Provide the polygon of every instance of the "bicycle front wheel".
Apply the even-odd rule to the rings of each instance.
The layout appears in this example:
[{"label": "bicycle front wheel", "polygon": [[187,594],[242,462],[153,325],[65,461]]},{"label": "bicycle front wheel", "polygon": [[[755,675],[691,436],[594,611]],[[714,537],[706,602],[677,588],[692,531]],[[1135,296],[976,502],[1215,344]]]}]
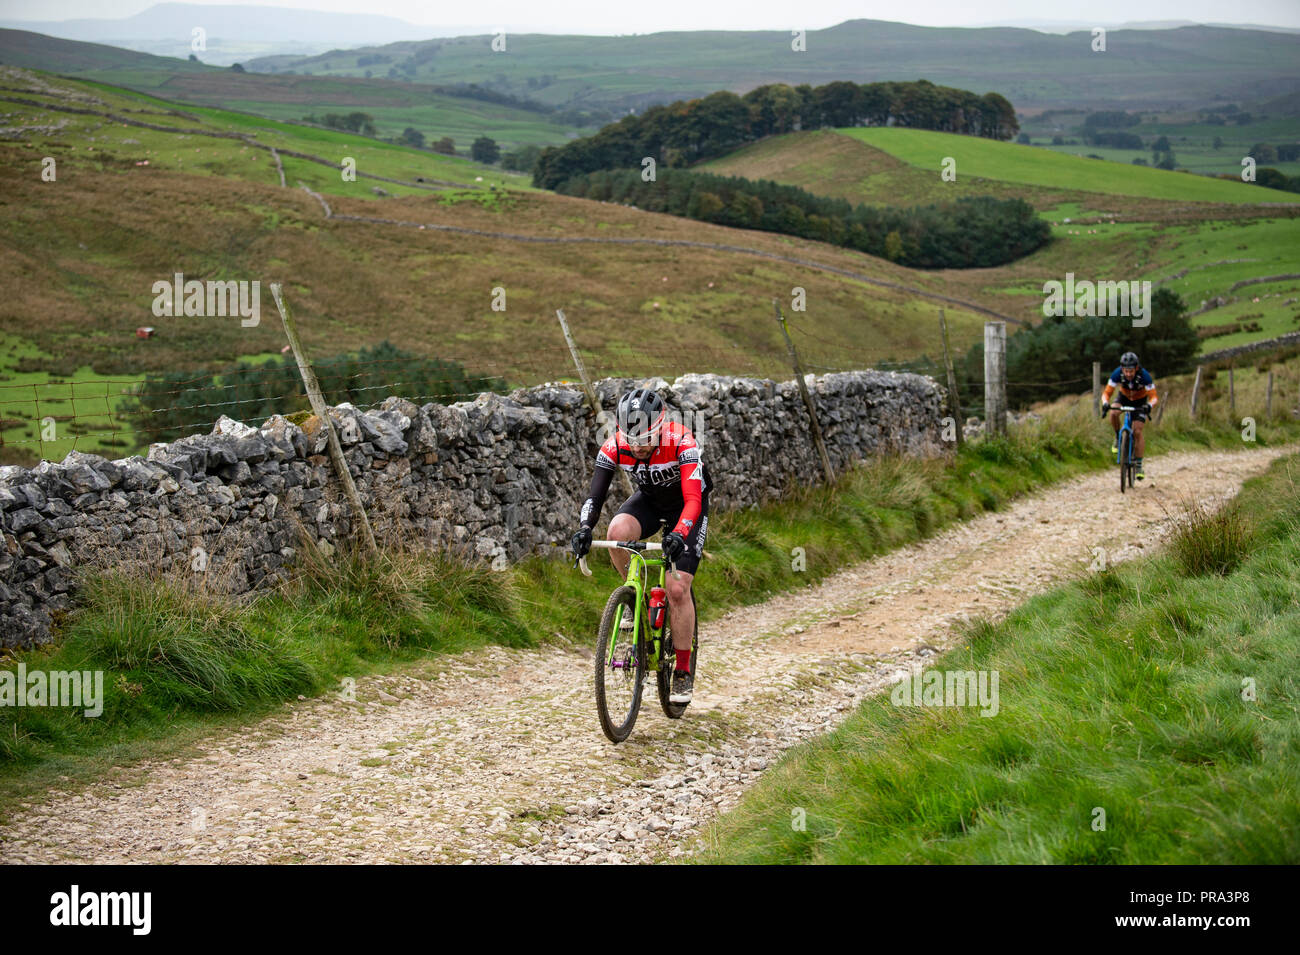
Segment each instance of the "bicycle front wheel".
[{"label": "bicycle front wheel", "polygon": [[1129,478],[1131,438],[1128,434],[1121,435],[1119,466],[1121,493],[1125,493],[1127,480],[1131,487],[1131,479]]},{"label": "bicycle front wheel", "polygon": [[629,736],[635,723],[641,703],[646,664],[643,644],[634,638],[634,631],[621,629],[620,623],[634,619],[636,591],[633,587],[623,586],[614,591],[607,602],[600,626],[594,666],[594,682],[597,710],[603,732],[614,743],[622,742]]}]

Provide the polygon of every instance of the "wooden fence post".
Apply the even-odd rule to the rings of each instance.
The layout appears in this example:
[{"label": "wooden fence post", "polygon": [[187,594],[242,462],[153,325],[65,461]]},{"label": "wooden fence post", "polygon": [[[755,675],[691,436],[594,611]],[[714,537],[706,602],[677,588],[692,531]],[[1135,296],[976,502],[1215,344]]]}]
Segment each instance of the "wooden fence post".
[{"label": "wooden fence post", "polygon": [[775,315],[783,335],[802,398],[810,418],[813,441],[820,458],[827,486],[834,485],[834,474],[823,439],[814,404],[807,387],[797,353],[788,332],[787,326],[778,301],[774,297],[773,302]]},{"label": "wooden fence post", "polygon": [[314,413],[319,418],[326,433],[329,453],[334,466],[361,532],[369,556],[376,558],[378,551],[370,523],[342,451],[341,445],[328,413],[328,408],[313,369],[302,345],[279,283],[271,283],[270,288],[278,309]]},{"label": "wooden fence post", "polygon": [[[583,388],[597,424],[603,412],[596,395],[587,375],[586,370],[568,326],[566,318],[562,309],[557,309],[556,313],[565,339],[569,349]],[[630,497],[634,492],[630,479],[626,471],[621,467],[616,469],[620,479],[620,484],[625,494]]]},{"label": "wooden fence post", "polygon": [[945,365],[949,394],[949,412],[954,417],[956,436],[956,445],[960,449],[964,440],[964,421],[961,413],[960,400],[951,356],[946,318],[943,309],[939,309],[939,316]]},{"label": "wooden fence post", "polygon": [[1272,416],[1272,405],[1274,378],[1274,372],[1270,369],[1268,376],[1266,394],[1266,411],[1265,416],[1266,420],[1270,420]]},{"label": "wooden fence post", "polygon": [[1199,391],[1202,378],[1203,366],[1198,365],[1194,382],[1190,403],[1190,414],[1192,419],[1195,420],[1197,415]]},{"label": "wooden fence post", "polygon": [[984,348],[985,368],[985,436],[1005,435],[1007,406],[1006,385],[1006,326],[1004,322],[986,322],[985,327]]}]

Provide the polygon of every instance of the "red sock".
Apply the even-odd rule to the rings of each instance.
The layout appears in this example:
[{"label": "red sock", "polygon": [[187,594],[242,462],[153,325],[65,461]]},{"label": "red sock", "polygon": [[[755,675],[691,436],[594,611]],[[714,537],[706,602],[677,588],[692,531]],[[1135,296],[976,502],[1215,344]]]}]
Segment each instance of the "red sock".
[{"label": "red sock", "polygon": [[690,662],[691,650],[675,650],[676,657],[675,670],[682,672],[690,672]]}]

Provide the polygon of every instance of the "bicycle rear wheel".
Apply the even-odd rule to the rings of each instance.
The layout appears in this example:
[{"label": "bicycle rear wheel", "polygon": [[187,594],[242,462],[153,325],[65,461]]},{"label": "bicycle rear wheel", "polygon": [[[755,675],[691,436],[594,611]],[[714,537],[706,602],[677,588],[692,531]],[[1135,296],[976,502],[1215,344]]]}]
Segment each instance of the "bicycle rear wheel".
[{"label": "bicycle rear wheel", "polygon": [[602,616],[594,665],[594,684],[597,710],[603,732],[613,743],[623,742],[630,734],[640,709],[646,666],[643,642],[634,639],[634,631],[620,629],[620,620],[633,618],[635,612],[636,590],[630,586],[621,586],[611,594]]},{"label": "bicycle rear wheel", "polygon": [[[689,704],[675,704],[670,701],[672,676],[676,664],[671,631],[672,622],[670,614],[663,636],[663,646],[660,656],[660,665],[656,675],[658,695],[663,712],[669,719],[680,719]],[[696,615],[690,662],[691,673],[696,674],[698,652],[698,605],[696,605]],[[694,596],[692,587],[692,601]]]}]

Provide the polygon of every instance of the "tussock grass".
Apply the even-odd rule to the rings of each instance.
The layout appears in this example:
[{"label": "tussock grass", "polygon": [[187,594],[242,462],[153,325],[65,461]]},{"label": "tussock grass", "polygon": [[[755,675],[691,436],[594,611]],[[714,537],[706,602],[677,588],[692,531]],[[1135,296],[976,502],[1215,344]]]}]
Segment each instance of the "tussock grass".
[{"label": "tussock grass", "polygon": [[1246,556],[1250,542],[1250,535],[1239,506],[1235,501],[1216,509],[1196,500],[1183,502],[1181,514],[1176,518],[1169,545],[1171,555],[1183,573],[1190,576],[1204,576],[1210,574],[1226,575],[1236,568]]},{"label": "tussock grass", "polygon": [[255,633],[246,623],[247,611],[240,606],[190,591],[162,578],[144,580],[103,573],[88,580],[83,599],[98,611],[84,619],[66,648],[124,677],[124,683],[138,677],[140,690],[159,702],[192,709],[233,709],[257,700],[276,699],[311,686],[313,674],[311,667],[271,633]]}]

